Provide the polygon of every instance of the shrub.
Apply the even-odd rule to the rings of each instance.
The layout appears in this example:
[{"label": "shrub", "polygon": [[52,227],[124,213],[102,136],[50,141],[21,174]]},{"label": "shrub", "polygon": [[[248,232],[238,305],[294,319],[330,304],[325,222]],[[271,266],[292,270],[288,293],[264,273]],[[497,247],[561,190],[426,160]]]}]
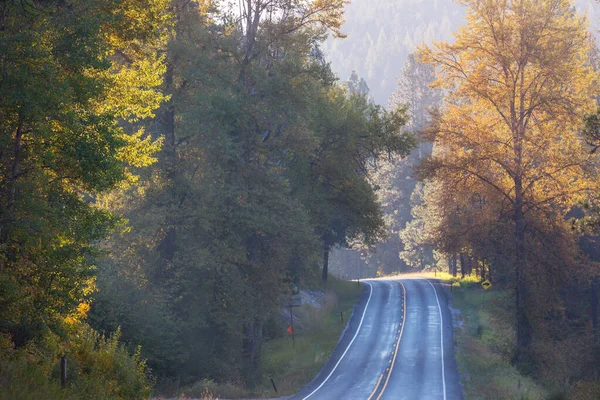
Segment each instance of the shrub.
[{"label": "shrub", "polygon": [[[139,350],[131,355],[119,341],[119,331],[109,337],[100,335],[86,324],[78,322],[68,328],[67,340],[63,342],[55,334],[48,334],[42,342],[37,344],[31,343],[17,350],[3,345],[0,357],[0,400],[38,399],[57,400],[107,400],[144,399],[150,397],[151,383],[145,363],[139,356]],[[67,387],[63,390],[60,386],[59,358],[64,354],[67,358]]]}]

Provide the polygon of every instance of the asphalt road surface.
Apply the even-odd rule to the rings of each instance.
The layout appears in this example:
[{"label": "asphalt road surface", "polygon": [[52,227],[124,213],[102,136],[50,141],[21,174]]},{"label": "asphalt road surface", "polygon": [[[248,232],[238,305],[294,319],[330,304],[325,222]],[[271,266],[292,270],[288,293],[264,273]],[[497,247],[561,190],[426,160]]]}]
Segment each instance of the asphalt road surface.
[{"label": "asphalt road surface", "polygon": [[360,302],[346,330],[327,363],[312,382],[298,392],[292,399],[297,400],[344,400],[348,399],[375,400],[404,399],[408,400],[451,399],[463,399],[453,352],[452,321],[446,298],[447,294],[437,281],[422,279],[410,279],[392,280],[367,280]]}]

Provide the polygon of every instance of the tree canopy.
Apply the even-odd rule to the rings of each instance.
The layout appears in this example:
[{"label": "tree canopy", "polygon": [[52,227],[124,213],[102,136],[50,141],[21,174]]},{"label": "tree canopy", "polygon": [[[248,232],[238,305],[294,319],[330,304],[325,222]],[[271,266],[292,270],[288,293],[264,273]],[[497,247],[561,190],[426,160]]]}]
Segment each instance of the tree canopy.
[{"label": "tree canopy", "polygon": [[[592,158],[578,132],[585,117],[595,109],[594,97],[598,90],[597,76],[590,59],[592,44],[587,29],[587,20],[575,12],[571,0],[525,1],[491,1],[462,1],[468,6],[467,23],[456,33],[456,43],[436,43],[433,48],[423,47],[420,52],[421,59],[439,69],[436,85],[448,92],[444,107],[430,130],[430,135],[435,144],[434,156],[422,167],[423,176],[441,184],[447,193],[454,187],[463,192],[456,210],[473,209],[473,196],[497,217],[507,215],[512,223],[513,241],[509,248],[514,255],[516,281],[518,360],[523,361],[531,342],[531,323],[526,308],[530,307],[535,258],[529,255],[540,239],[535,236],[542,227],[534,221],[539,220],[549,227],[561,226],[568,212],[597,188]],[[464,224],[464,215],[459,215]]]}]

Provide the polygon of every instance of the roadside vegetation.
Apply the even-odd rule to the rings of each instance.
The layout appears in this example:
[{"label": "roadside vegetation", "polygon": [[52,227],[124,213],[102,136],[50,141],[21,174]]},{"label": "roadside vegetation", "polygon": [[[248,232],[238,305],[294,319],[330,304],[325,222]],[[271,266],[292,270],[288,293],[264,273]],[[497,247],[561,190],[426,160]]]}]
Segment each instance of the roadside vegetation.
[{"label": "roadside vegetation", "polygon": [[[464,0],[466,18],[452,43],[440,42],[420,46],[415,56],[433,90],[444,90],[444,102],[427,116],[420,129],[422,140],[431,144],[431,151],[419,160],[415,173],[420,180],[411,195],[410,220],[398,229],[403,248],[399,253],[404,265],[390,264],[399,271],[440,270],[461,278],[475,274],[480,281],[490,280],[493,286],[488,293],[478,287],[457,293],[457,302],[465,308],[465,333],[470,339],[464,341],[462,350],[480,357],[468,361],[470,373],[465,374],[471,397],[484,398],[600,398],[600,371],[598,293],[600,280],[599,211],[600,177],[599,173],[600,121],[597,100],[600,64],[588,20],[569,0],[520,0],[516,1]],[[427,109],[425,94],[420,107]],[[533,380],[545,390],[536,390]]]},{"label": "roadside vegetation", "polygon": [[[494,393],[508,388],[512,367],[547,388],[549,397],[600,398],[600,359],[598,315],[600,204],[600,56],[586,20],[570,0],[457,0],[466,7],[466,21],[453,43],[424,44],[408,60],[397,95],[389,108],[373,103],[367,84],[354,73],[348,83],[338,80],[320,48],[328,36],[342,39],[346,0],[0,0],[0,381],[3,395],[17,400],[30,398],[143,399],[152,391],[188,388],[233,395],[269,393],[269,372],[285,394],[304,384],[327,358],[345,323],[356,294],[346,283],[332,282],[323,308],[299,310],[298,341],[291,349],[280,312],[294,291],[329,281],[329,250],[353,247],[366,259],[379,242],[392,238],[384,249],[388,262],[378,264],[371,272],[389,268],[424,270],[433,266],[461,279],[474,274],[494,284],[487,297],[465,285],[465,315],[470,315],[464,349],[480,350],[499,371]],[[68,359],[67,387],[58,389],[58,357]],[[401,161],[419,145],[422,158],[416,171]],[[359,263],[341,262],[341,276],[364,275]],[[524,378],[520,390],[538,393]]]},{"label": "roadside vegetation", "polygon": [[[317,305],[306,304],[294,309],[295,337],[295,345],[291,336],[286,330],[289,325],[289,320],[284,311],[278,320],[273,322],[278,335],[266,342],[261,351],[261,376],[255,389],[248,390],[238,383],[220,384],[211,380],[203,380],[171,394],[180,394],[185,398],[224,398],[228,399],[243,398],[268,398],[294,394],[302,387],[311,381],[327,361],[345,329],[363,289],[363,285],[330,277],[325,293],[321,288],[314,288],[314,293],[323,295]],[[279,393],[275,392],[269,377],[271,375]]]},{"label": "roadside vegetation", "polygon": [[[300,309],[298,316],[302,324],[297,333],[295,346],[290,346],[290,337],[284,337],[268,342],[264,348],[262,369],[265,375],[271,374],[277,383],[280,394],[287,395],[292,394],[312,380],[329,358],[342,333],[346,327],[362,291],[364,285],[353,282],[330,278],[328,282],[328,289],[321,307],[317,308],[308,305]],[[263,377],[263,390],[258,393],[267,396],[274,394],[270,385]]]},{"label": "roadside vegetation", "polygon": [[[36,344],[32,343],[24,347],[15,349],[13,344],[5,337],[0,337],[0,400],[29,399],[60,400],[137,400],[147,399],[151,393],[152,384],[146,364],[140,357],[139,351],[131,354],[119,340],[119,331],[109,337],[101,336],[85,323],[73,321],[62,328],[68,331],[70,340],[66,343],[62,341],[60,336],[48,333],[41,342]],[[61,356],[67,357],[67,387],[61,388],[60,367],[59,361]]]},{"label": "roadside vegetation", "polygon": [[494,400],[499,399],[519,399],[528,400],[567,399],[582,400],[596,398],[600,388],[598,382],[593,374],[595,361],[598,356],[598,346],[590,346],[586,339],[574,334],[569,341],[551,343],[553,347],[544,347],[543,351],[551,357],[551,363],[540,369],[540,373],[520,370],[514,362],[516,352],[514,290],[504,285],[497,284],[485,291],[481,285],[482,279],[476,275],[454,276],[446,272],[424,272],[411,275],[440,280],[446,284],[446,290],[451,293],[451,306],[455,327],[454,334],[455,354],[466,399]]},{"label": "roadside vegetation", "polygon": [[455,278],[452,293],[452,306],[454,310],[455,326],[455,354],[466,399],[518,399],[541,400],[548,399],[548,392],[531,378],[520,373],[513,363],[515,348],[514,315],[513,297],[510,290],[493,287],[487,291],[483,289],[477,279]]}]

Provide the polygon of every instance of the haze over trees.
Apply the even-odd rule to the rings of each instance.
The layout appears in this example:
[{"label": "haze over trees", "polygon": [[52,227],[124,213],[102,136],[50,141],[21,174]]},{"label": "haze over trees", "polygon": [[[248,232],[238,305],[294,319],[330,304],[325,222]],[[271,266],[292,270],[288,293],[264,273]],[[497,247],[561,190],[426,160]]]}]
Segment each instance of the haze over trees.
[{"label": "haze over trees", "polygon": [[[453,34],[465,19],[465,7],[454,0],[421,1],[417,0],[395,2],[355,0],[346,9],[344,29],[350,34],[347,39],[340,41],[329,39],[323,47],[327,59],[331,61],[332,69],[340,78],[345,79],[353,73],[369,87],[370,94],[378,104],[397,105],[397,93],[409,80],[403,74],[410,67],[412,55],[421,43],[430,43],[434,40],[454,41]],[[412,257],[410,236],[405,237],[406,241],[398,238],[398,232],[412,221],[413,202],[419,202],[419,193],[412,193],[417,184],[413,171],[423,153],[431,150],[429,146],[423,141],[419,148],[407,159],[396,162],[385,168],[388,172],[384,181],[375,183],[381,188],[391,188],[380,192],[382,196],[391,196],[396,199],[393,208],[385,209],[389,228],[388,240],[372,249],[352,251],[335,251],[332,256],[333,268],[337,271],[343,264],[354,265],[346,272],[340,272],[349,276],[357,276],[359,270],[371,273],[382,272],[409,271],[412,267],[405,257]],[[589,31],[597,35],[597,27],[600,20],[600,4],[594,0],[576,0],[575,5],[578,12],[585,12],[591,24]],[[408,112],[420,112],[426,118],[429,110],[437,104],[424,102],[424,107],[410,107]],[[431,267],[434,261],[431,255],[428,260],[421,261]],[[402,253],[399,263],[397,253]],[[387,201],[382,197],[384,205]],[[423,81],[421,85],[428,86]]]},{"label": "haze over trees", "polygon": [[[454,32],[465,20],[465,7],[454,0],[354,0],[346,8],[343,29],[349,36],[343,41],[330,39],[323,45],[323,50],[335,73],[342,79],[347,79],[354,71],[367,82],[377,103],[387,105],[391,96],[396,88],[396,82],[409,54],[413,53],[421,43],[430,43],[434,40],[452,41]],[[575,0],[575,4],[579,12],[587,14],[594,26],[600,19],[600,7],[596,0]]]},{"label": "haze over trees", "polygon": [[[258,361],[262,342],[281,333],[272,327],[293,286],[326,278],[328,249],[354,236],[373,244],[385,235],[384,217],[366,173],[380,158],[407,155],[416,141],[402,130],[407,120],[406,107],[388,111],[337,84],[318,46],[330,33],[339,37],[345,1],[247,1],[240,8],[209,1],[96,1],[4,2],[1,6],[0,56],[4,65],[0,83],[2,115],[0,249],[0,324],[3,379],[14,383],[12,397],[26,382],[19,379],[48,379],[59,353],[72,359],[73,393],[94,398],[142,398],[148,395],[145,358],[155,378],[176,378],[189,383],[205,378],[253,385],[259,377]],[[11,366],[29,358],[36,377],[11,376]],[[101,362],[116,363],[120,368],[94,369]],[[127,343],[130,355],[139,344],[142,349],[131,357],[118,340]],[[94,330],[112,336],[102,339]],[[104,362],[96,354],[106,354]]]},{"label": "haze over trees", "polygon": [[[207,0],[7,0],[0,3],[0,367],[1,398],[24,398],[35,387],[39,398],[131,399],[149,397],[153,383],[172,380],[187,384],[206,379],[251,387],[261,379],[260,354],[265,342],[282,334],[278,317],[294,288],[327,283],[331,253],[337,273],[355,277],[355,266],[332,248],[355,247],[371,260],[367,275],[405,270],[446,270],[452,274],[474,274],[514,290],[515,364],[536,378],[562,384],[571,393],[598,395],[597,294],[594,298],[600,258],[595,236],[600,225],[598,161],[600,133],[598,51],[587,26],[599,17],[591,11],[586,21],[577,10],[598,10],[586,1],[552,0],[371,1],[315,0],[247,0],[233,3]],[[68,356],[70,387],[62,393],[56,384],[58,356]],[[454,31],[456,40],[422,44],[434,38],[449,39]]]},{"label": "haze over trees", "polygon": [[[399,232],[369,252],[362,249],[362,275],[400,271],[445,270],[454,275],[476,273],[481,280],[490,279],[497,285],[513,289],[516,314],[514,362],[523,370],[541,379],[551,387],[557,380],[574,382],[559,389],[583,398],[596,396],[597,368],[590,368],[597,356],[597,304],[598,255],[596,238],[598,178],[597,173],[598,123],[596,114],[598,86],[596,44],[589,36],[589,22],[597,24],[597,3],[560,1],[536,2],[461,1],[468,15],[452,41],[423,45],[415,57],[409,56],[403,69],[397,71],[400,91],[412,86],[402,101],[411,105],[408,115],[425,115],[424,124],[412,130],[421,131],[420,160],[415,155],[373,174],[391,231]],[[407,70],[413,69],[436,68],[436,87],[445,94],[443,103],[433,99],[417,102],[419,85],[412,85]],[[353,277],[358,273],[359,255],[344,251],[335,253],[335,270]],[[360,76],[362,64],[374,62],[361,57],[353,67]],[[334,69],[342,70],[351,61],[338,62],[333,51]],[[418,80],[425,86],[433,81],[424,73]],[[372,5],[359,2],[353,8],[362,10]],[[398,256],[390,258],[390,248],[398,248]],[[579,10],[589,11],[584,22]],[[394,207],[387,207],[388,200],[396,200]],[[570,365],[568,372],[556,365]],[[353,46],[351,40],[338,46]],[[414,182],[415,173],[423,182]],[[386,20],[387,12],[377,17]]]}]

